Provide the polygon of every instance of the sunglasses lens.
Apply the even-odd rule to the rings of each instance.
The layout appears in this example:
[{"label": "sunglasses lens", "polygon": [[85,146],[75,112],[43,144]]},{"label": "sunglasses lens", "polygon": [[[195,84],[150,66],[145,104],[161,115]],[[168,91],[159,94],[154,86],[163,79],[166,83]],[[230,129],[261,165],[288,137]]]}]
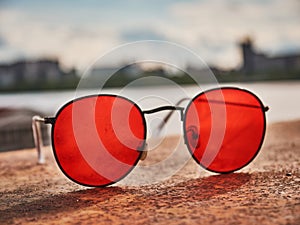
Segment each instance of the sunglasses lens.
[{"label": "sunglasses lens", "polygon": [[252,161],[258,152],[263,142],[265,131],[265,114],[263,106],[260,100],[253,94],[245,90],[230,88],[224,88],[220,89],[214,89],[203,93],[195,97],[189,105],[186,111],[186,116],[184,124],[185,138],[188,148],[196,161],[205,168],[211,171],[221,173],[233,172],[245,166]]},{"label": "sunglasses lens", "polygon": [[145,127],[145,119],[140,109],[132,102],[124,98],[107,95],[101,96],[91,96],[73,101],[62,108],[57,115],[56,120],[52,132],[52,137],[53,147],[56,159],[61,169],[69,178],[77,183],[88,186],[105,186],[113,183],[121,179],[129,173],[137,163],[141,155],[141,151],[144,147],[146,134]]}]

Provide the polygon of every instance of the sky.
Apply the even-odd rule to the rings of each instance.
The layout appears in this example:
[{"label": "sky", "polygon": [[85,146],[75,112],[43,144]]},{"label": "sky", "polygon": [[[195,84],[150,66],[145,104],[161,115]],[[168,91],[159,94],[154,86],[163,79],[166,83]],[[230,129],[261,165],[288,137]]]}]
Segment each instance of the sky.
[{"label": "sky", "polygon": [[218,0],[116,0],[70,0],[66,1],[54,0],[50,1],[32,0],[0,0],[0,62],[9,62],[21,59],[34,59],[44,57],[51,57],[58,58],[64,68],[85,69],[90,63],[101,55],[120,45],[135,41],[148,40],[161,40],[175,43],[186,47],[199,55],[206,63],[224,68],[233,68],[241,65],[241,57],[238,44],[244,37],[251,36],[254,41],[256,49],[271,55],[293,53],[300,53],[300,0],[230,0],[226,1]]}]

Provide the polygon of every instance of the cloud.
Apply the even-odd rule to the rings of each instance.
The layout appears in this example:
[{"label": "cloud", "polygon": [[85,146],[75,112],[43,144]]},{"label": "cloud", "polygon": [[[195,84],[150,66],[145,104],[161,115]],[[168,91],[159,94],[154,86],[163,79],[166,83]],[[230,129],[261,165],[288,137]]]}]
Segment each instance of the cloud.
[{"label": "cloud", "polygon": [[0,48],[6,45],[6,41],[0,36]]},{"label": "cloud", "polygon": [[188,47],[210,64],[214,64],[225,67],[234,67],[240,63],[240,57],[237,42],[246,35],[253,36],[257,48],[272,54],[300,49],[300,3],[296,0],[254,0],[244,1],[230,0],[226,1],[216,0],[186,1],[181,0],[171,1],[164,1],[160,4],[157,0],[152,4],[147,1],[130,0],[129,2],[120,0],[116,3],[108,2],[102,6],[102,3],[95,1],[90,5],[77,1],[72,11],[68,10],[71,3],[56,1],[48,7],[46,3],[32,4],[14,2],[19,7],[10,7],[9,0],[0,10],[0,36],[2,40],[2,46],[0,50],[0,60],[3,61],[18,57],[32,57],[57,56],[66,67],[75,66],[79,68],[83,68],[104,53],[119,45],[129,42],[148,39],[163,40],[177,43]]},{"label": "cloud", "polygon": [[288,46],[293,45],[299,48],[300,32],[300,7],[298,0],[279,1],[281,0],[257,1],[235,1],[207,0],[205,1],[181,3],[173,5],[170,9],[170,13],[177,25],[175,29],[171,27],[167,31],[168,37],[174,37],[194,48],[198,52],[203,53],[205,58],[214,61],[220,65],[227,65],[234,66],[239,62],[237,48],[237,42],[246,35],[250,35],[254,37],[256,41],[256,46],[260,49],[269,52],[277,52],[289,43]]},{"label": "cloud", "polygon": [[[68,67],[75,66],[78,68],[83,68],[104,52],[109,50],[120,42],[118,33],[109,27],[99,27],[87,26],[83,28],[64,23],[55,25],[41,20],[37,20],[27,13],[16,10],[1,10],[0,27],[0,34],[6,41],[6,48],[5,53],[9,52],[15,55],[16,58],[25,57],[31,58],[44,57],[57,57],[62,61],[63,65]],[[8,59],[2,57],[1,61],[5,61]],[[4,57],[6,54],[0,54]]]}]

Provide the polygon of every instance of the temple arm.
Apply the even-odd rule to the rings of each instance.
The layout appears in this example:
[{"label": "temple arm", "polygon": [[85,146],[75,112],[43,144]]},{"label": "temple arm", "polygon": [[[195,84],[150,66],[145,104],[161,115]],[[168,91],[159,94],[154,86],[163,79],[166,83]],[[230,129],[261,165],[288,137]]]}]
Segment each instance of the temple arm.
[{"label": "temple arm", "polygon": [[45,163],[45,159],[44,155],[42,151],[43,143],[42,134],[40,126],[40,123],[48,124],[52,124],[52,126],[55,122],[56,118],[52,117],[46,117],[44,118],[37,115],[34,115],[32,119],[32,125],[34,141],[36,150],[37,150],[38,156],[38,163],[41,164]]},{"label": "temple arm", "polygon": [[40,126],[40,122],[45,122],[45,119],[41,117],[36,115],[37,116],[33,116],[32,121],[32,125],[34,141],[35,145],[38,155],[38,163],[41,164],[45,163],[45,158],[43,154],[41,149],[43,145],[42,134]]},{"label": "temple arm", "polygon": [[[261,108],[261,106],[259,106],[248,104],[243,103],[227,102],[222,101],[218,100],[198,100],[200,101],[212,103],[221,104],[235,105],[238,106],[254,108]],[[174,112],[175,111],[170,111],[165,117],[161,123],[159,124],[158,129],[159,133],[162,130],[165,125],[169,120],[171,116]],[[175,107],[177,107],[184,101],[190,100],[190,98],[182,98],[176,103]],[[269,107],[267,106],[262,106],[263,111],[265,111],[265,112],[269,110]],[[183,117],[182,118],[183,120]]]},{"label": "temple arm", "polygon": [[45,159],[44,155],[42,151],[43,144],[42,133],[40,125],[40,123],[55,125],[54,124],[57,118],[53,117],[41,117],[37,115],[34,115],[32,119],[32,127],[34,140],[36,151],[37,149],[38,157],[38,163],[41,164],[45,163]]}]

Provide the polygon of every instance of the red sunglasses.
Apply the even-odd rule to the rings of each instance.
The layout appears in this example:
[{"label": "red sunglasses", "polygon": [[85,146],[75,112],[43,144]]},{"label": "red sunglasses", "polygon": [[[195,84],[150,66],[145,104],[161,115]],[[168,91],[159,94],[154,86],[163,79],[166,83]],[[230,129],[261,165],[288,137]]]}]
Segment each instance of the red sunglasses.
[{"label": "red sunglasses", "polygon": [[34,134],[40,161],[43,160],[40,149],[41,141],[38,122],[52,125],[52,146],[57,163],[65,175],[73,181],[82,185],[96,187],[103,187],[114,183],[122,179],[133,169],[140,159],[145,158],[147,151],[145,151],[147,133],[145,115],[165,110],[171,110],[164,121],[167,122],[173,111],[180,111],[183,124],[184,139],[188,149],[196,162],[209,171],[220,173],[229,173],[240,169],[250,163],[258,153],[263,142],[266,128],[266,121],[265,112],[269,109],[262,104],[258,97],[247,90],[228,87],[209,90],[201,93],[191,99],[186,108],[176,106],[163,106],[149,110],[141,110],[139,106],[125,97],[114,95],[92,95],[76,99],[64,105],[58,112],[55,117],[49,117],[43,118],[36,116],[33,119]]}]

